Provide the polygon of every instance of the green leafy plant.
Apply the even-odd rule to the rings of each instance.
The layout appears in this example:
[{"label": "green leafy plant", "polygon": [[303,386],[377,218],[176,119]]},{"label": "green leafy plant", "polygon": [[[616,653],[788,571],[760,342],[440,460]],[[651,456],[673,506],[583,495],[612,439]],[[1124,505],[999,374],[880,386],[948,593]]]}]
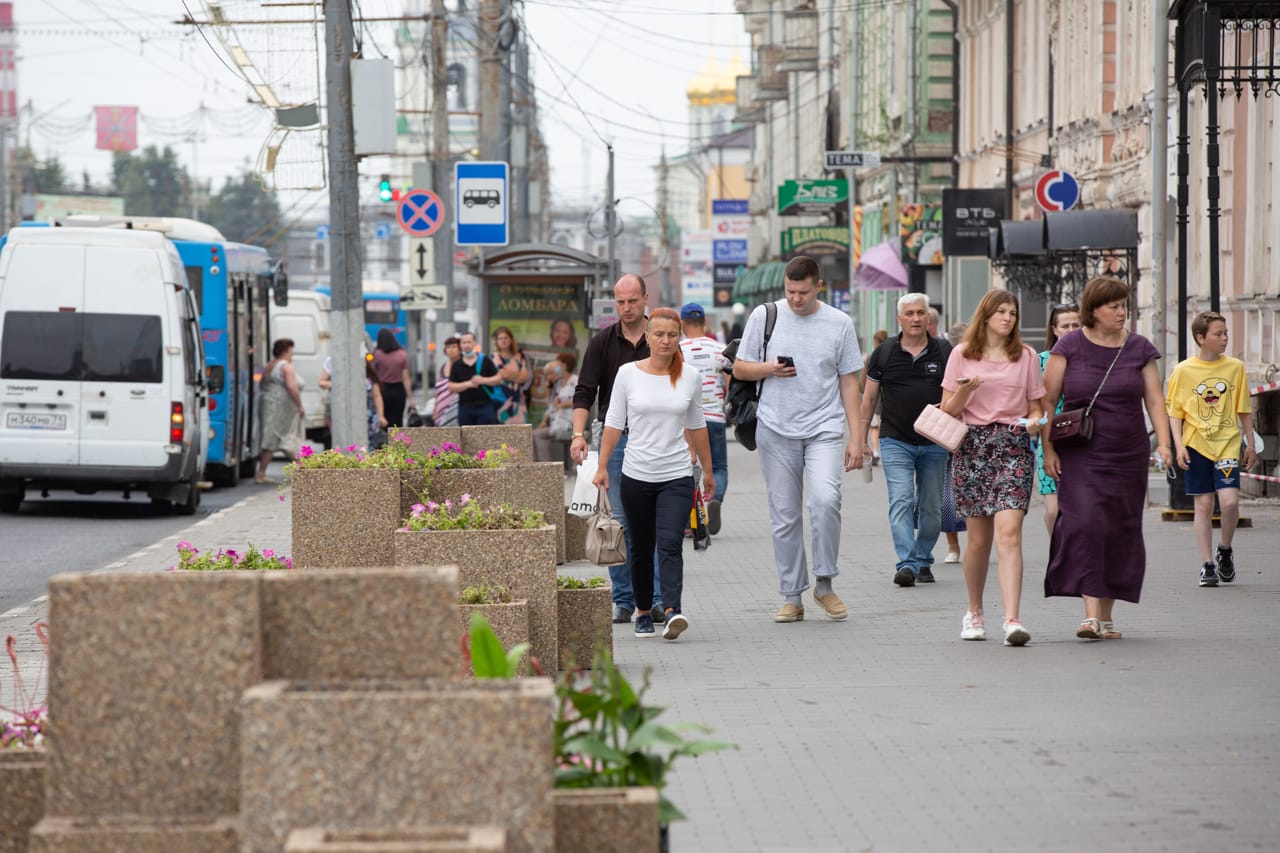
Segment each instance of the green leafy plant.
[{"label": "green leafy plant", "polygon": [[170,566],[168,571],[215,571],[238,570],[259,570],[264,571],[293,569],[293,562],[290,557],[276,554],[273,549],[264,549],[260,552],[251,542],[243,553],[232,549],[220,549],[202,553],[199,548],[187,541],[178,542],[179,564]]},{"label": "green leafy plant", "polygon": [[460,594],[459,599],[461,604],[470,605],[476,605],[510,603],[512,599],[511,591],[506,587],[501,585],[488,585],[483,584],[466,587]]},{"label": "green leafy plant", "polygon": [[606,647],[598,646],[591,673],[570,670],[557,683],[558,709],[555,732],[557,766],[556,785],[562,788],[650,786],[659,789],[659,820],[663,825],[686,817],[662,792],[675,760],[737,747],[727,742],[686,738],[686,733],[707,734],[711,730],[695,724],[664,724],[656,721],[665,709],[644,704],[643,698],[650,685],[647,671],[638,691],[616,667]]},{"label": "green leafy plant", "polygon": [[448,442],[429,450],[429,458],[431,467],[438,470],[457,469],[503,468],[512,460],[513,453],[505,443],[498,449],[492,450],[480,450],[473,454],[466,453],[456,444]]},{"label": "green leafy plant", "polygon": [[514,508],[509,504],[503,503],[484,508],[468,494],[463,494],[456,504],[451,499],[440,503],[429,501],[425,504],[414,504],[411,508],[411,515],[400,529],[406,533],[427,530],[493,530],[536,529],[544,525],[544,515],[540,511]]},{"label": "green leafy plant", "polygon": [[530,643],[521,643],[509,650],[504,650],[500,640],[486,619],[479,612],[473,612],[471,619],[469,634],[463,636],[463,653],[465,662],[469,664],[477,679],[510,679],[521,675],[524,660],[530,648]]},{"label": "green leafy plant", "polygon": [[604,588],[608,585],[608,581],[604,577],[596,576],[586,579],[581,579],[569,576],[557,576],[557,587],[562,590],[566,589],[575,590]]}]

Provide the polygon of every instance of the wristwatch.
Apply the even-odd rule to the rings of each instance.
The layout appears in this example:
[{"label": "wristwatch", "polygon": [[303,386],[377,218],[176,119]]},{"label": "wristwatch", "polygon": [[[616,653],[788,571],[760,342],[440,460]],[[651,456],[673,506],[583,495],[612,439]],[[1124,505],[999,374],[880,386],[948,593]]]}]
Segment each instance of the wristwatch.
[{"label": "wristwatch", "polygon": [[572,432],[572,438],[585,438],[585,432]]}]

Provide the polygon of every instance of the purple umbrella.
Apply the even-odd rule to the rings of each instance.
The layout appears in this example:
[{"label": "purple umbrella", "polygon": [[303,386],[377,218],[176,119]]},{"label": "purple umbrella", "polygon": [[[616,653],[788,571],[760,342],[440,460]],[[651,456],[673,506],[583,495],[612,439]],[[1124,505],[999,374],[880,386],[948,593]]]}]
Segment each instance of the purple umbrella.
[{"label": "purple umbrella", "polygon": [[894,239],[877,245],[864,253],[855,271],[854,281],[857,290],[884,290],[907,289],[910,275],[900,259],[900,240]]}]

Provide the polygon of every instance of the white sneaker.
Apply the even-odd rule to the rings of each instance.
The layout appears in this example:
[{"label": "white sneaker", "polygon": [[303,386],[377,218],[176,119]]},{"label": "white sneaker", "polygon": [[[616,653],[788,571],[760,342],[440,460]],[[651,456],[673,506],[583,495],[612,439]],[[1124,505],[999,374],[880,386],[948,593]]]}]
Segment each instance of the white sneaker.
[{"label": "white sneaker", "polygon": [[985,640],[986,636],[983,612],[966,612],[962,623],[961,640]]},{"label": "white sneaker", "polygon": [[1009,646],[1023,646],[1027,644],[1031,638],[1030,633],[1023,626],[1019,620],[1007,620],[1003,624],[1005,638],[1004,645]]},{"label": "white sneaker", "polygon": [[679,613],[673,613],[667,617],[662,635],[664,639],[671,640],[677,639],[688,627],[689,623],[687,617]]},{"label": "white sneaker", "polygon": [[958,552],[949,552],[944,560],[944,563],[949,564],[959,564],[961,561],[961,554]]}]

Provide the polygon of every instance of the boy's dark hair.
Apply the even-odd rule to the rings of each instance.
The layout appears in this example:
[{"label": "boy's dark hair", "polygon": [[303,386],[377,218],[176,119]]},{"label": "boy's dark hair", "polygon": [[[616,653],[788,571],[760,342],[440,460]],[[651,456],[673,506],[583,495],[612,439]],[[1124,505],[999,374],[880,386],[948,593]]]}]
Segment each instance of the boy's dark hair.
[{"label": "boy's dark hair", "polygon": [[818,264],[813,258],[802,255],[794,258],[788,262],[784,270],[784,279],[791,281],[799,281],[812,280],[816,285],[820,278],[820,268]]},{"label": "boy's dark hair", "polygon": [[1201,313],[1194,318],[1191,324],[1191,331],[1195,342],[1197,346],[1201,346],[1201,338],[1207,335],[1209,329],[1213,322],[1221,321],[1226,324],[1226,319],[1222,314],[1212,311],[1207,311]]}]

